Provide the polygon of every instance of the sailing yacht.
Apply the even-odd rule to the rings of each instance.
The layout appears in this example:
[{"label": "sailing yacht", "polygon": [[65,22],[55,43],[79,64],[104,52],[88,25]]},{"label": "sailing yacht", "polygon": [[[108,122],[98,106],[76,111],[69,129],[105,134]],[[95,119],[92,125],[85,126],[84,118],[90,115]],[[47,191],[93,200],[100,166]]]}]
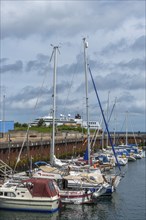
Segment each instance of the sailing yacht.
[{"label": "sailing yacht", "polygon": [[[95,202],[95,199],[101,195],[105,193],[109,186],[111,189],[113,186],[108,184],[104,179],[102,175],[95,172],[89,174],[89,173],[85,172],[81,174],[81,173],[74,172],[74,176],[73,174],[69,175],[65,175],[61,174],[60,178],[56,176],[54,169],[55,171],[56,160],[58,164],[59,162],[58,160],[55,156],[54,151],[55,153],[54,147],[55,149],[55,128],[56,106],[56,73],[57,67],[56,69],[57,56],[58,46],[54,46],[52,56],[54,55],[54,65],[53,86],[53,109],[52,113],[53,117],[52,124],[53,129],[52,130],[52,136],[50,154],[50,162],[51,166],[50,166],[53,170],[51,171],[39,170],[34,173],[33,177],[41,179],[55,179],[58,184],[59,188],[58,192],[60,196],[62,204],[63,203],[82,204]],[[90,134],[89,123],[88,102],[88,96],[87,75],[87,70],[86,53],[86,49],[88,45],[85,38],[83,38],[84,48],[85,66],[85,70],[86,92],[86,102],[87,124],[87,138],[88,148],[87,146],[88,152],[88,165],[90,168]],[[62,168],[63,164],[59,164]]]},{"label": "sailing yacht", "polygon": [[[95,182],[93,185],[93,180],[89,182],[89,180],[85,179],[85,176],[79,176],[79,172],[76,176],[74,175],[61,175],[61,178],[57,180],[60,189],[59,193],[61,198],[61,202],[63,203],[67,203],[80,204],[89,203],[93,202],[94,198],[99,196],[105,192],[106,184],[103,185],[104,182],[102,178],[102,182],[94,181]],[[62,164],[62,162],[58,160],[54,154],[55,140],[55,126],[56,104],[56,73],[57,67],[56,69],[57,53],[58,48],[56,45],[53,49],[54,61],[54,66],[53,87],[53,109],[52,113],[53,117],[52,123],[53,127],[52,136],[52,143],[50,153],[50,161],[53,171],[49,171],[47,170],[52,168],[46,167],[41,169],[41,176],[48,177],[49,179],[52,175],[54,179],[55,171],[56,170],[54,170],[56,166],[63,167],[67,166],[67,164]],[[86,107],[87,115],[88,115],[88,100],[87,95],[88,97],[87,78],[87,72],[86,53],[87,43],[85,39],[86,38],[83,38],[84,48],[85,71],[86,91]],[[90,158],[90,140],[89,121],[88,116],[87,116],[88,144],[88,158]],[[38,176],[40,172],[39,172],[34,174],[34,175],[38,177]],[[94,192],[93,190],[94,187]]]}]

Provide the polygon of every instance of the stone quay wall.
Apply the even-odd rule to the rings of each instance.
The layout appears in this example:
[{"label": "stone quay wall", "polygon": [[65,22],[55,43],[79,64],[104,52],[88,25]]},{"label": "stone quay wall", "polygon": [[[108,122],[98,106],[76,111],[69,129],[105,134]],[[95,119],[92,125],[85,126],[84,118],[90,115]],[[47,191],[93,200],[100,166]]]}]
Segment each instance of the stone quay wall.
[{"label": "stone quay wall", "polygon": [[[19,167],[30,163],[30,157],[33,162],[41,160],[47,161],[51,160],[50,159],[51,135],[45,134],[47,133],[29,132],[26,136],[26,132],[17,132],[12,132],[5,134],[3,138],[0,139],[0,159],[2,160],[10,166],[14,167],[20,153]],[[56,157],[61,159],[75,157],[79,155],[83,155],[86,149],[87,145],[87,136],[80,133],[65,132],[56,134],[55,139],[55,153]],[[143,137],[138,134],[134,139],[133,135],[128,135],[128,143],[135,143],[135,138],[138,144],[143,143]],[[100,134],[96,138],[94,149],[92,147],[92,151],[96,151],[101,148],[101,142],[102,138]],[[121,135],[115,138],[117,139],[119,144],[125,143],[125,135]],[[104,136],[103,141],[104,141],[104,146],[108,145],[107,144],[107,138],[108,137]],[[95,141],[93,135],[91,135],[91,141]],[[113,141],[113,137],[111,134],[112,139]]]}]

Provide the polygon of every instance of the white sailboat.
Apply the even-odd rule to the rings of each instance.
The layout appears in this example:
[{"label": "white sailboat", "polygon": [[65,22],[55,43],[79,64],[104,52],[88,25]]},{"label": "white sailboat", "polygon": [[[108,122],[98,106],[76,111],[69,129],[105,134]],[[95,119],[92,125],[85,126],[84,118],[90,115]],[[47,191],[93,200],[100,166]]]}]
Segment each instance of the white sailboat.
[{"label": "white sailboat", "polygon": [[88,84],[87,69],[87,64],[86,51],[87,47],[88,49],[88,44],[85,37],[84,39],[83,37],[84,51],[84,62],[85,76],[85,80],[86,96],[86,112],[87,128],[87,153],[88,165],[92,165],[90,163],[90,153],[91,149],[90,144],[90,134],[89,119],[89,112],[88,105],[89,107],[88,100],[89,100],[88,97]]},{"label": "white sailboat", "polygon": [[[108,186],[108,184],[103,181],[102,183],[96,182],[93,185],[93,179],[90,179],[90,182],[84,179],[86,178],[78,174],[78,181],[75,180],[77,179],[75,176],[69,177],[65,179],[64,175],[61,175],[57,177],[53,170],[48,172],[37,170],[39,171],[34,173],[33,177],[41,179],[44,178],[57,180],[57,181],[61,179],[62,185],[63,186],[59,189],[59,193],[61,200],[62,203],[67,203],[80,204],[91,203],[95,202],[95,198],[96,198],[105,192],[105,190]],[[50,152],[50,162],[51,166],[54,170],[54,166],[59,164],[60,168],[67,164],[62,164],[55,156],[54,151],[55,153],[54,147],[55,149],[55,131],[56,99],[56,77],[57,67],[56,69],[57,56],[58,46],[54,46],[52,56],[54,55],[54,66],[53,87],[53,96],[52,94],[53,100],[53,121],[52,140]],[[87,120],[88,140],[88,161],[90,167],[90,138],[89,121],[88,117],[87,115]],[[88,116],[88,91],[86,88],[86,102],[87,114]],[[87,43],[84,38],[83,40],[84,44],[84,56],[86,53]],[[85,61],[85,73],[87,69],[87,64]],[[85,75],[86,83],[87,86],[87,72]],[[73,179],[74,184],[70,186],[70,184]],[[16,182],[14,180],[14,186]],[[67,184],[64,185],[65,181]]]},{"label": "white sailboat", "polygon": [[[80,204],[89,203],[93,202],[93,191],[89,190],[92,188],[86,187],[81,187],[81,182],[80,180],[80,185],[77,186],[79,187],[69,187],[69,179],[65,179],[64,175],[63,177],[62,175],[62,181],[65,182],[66,182],[65,189],[61,188],[60,191],[61,202],[63,203],[67,203]],[[50,153],[50,162],[52,166],[56,165],[56,163],[62,163],[55,157],[54,153],[55,143],[55,125],[56,105],[56,73],[57,67],[56,69],[57,53],[58,48],[56,45],[53,49],[54,61],[54,68],[53,87],[53,124],[52,139],[52,143]],[[86,58],[85,59],[85,71],[86,91],[86,100],[87,116],[87,120],[88,140],[88,158],[90,158],[90,134],[89,128],[88,109],[88,99],[87,94],[88,96],[87,81],[87,67]],[[87,43],[85,40],[85,38],[83,38],[84,46],[84,56],[86,57],[86,53]],[[101,187],[100,190],[98,186],[98,192],[102,190],[102,188]],[[72,176],[72,180],[74,177],[75,176]],[[90,159],[89,160],[89,165],[90,163]],[[98,185],[99,187],[99,184],[95,184]]]}]

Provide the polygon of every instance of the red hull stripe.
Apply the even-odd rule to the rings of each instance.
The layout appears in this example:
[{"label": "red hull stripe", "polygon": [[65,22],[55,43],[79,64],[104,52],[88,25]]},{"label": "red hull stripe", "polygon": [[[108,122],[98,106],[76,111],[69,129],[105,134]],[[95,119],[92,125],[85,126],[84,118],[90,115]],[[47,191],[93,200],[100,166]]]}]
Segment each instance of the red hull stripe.
[{"label": "red hull stripe", "polygon": [[61,198],[83,198],[88,197],[92,195],[92,192],[91,194],[79,195],[60,195]]}]

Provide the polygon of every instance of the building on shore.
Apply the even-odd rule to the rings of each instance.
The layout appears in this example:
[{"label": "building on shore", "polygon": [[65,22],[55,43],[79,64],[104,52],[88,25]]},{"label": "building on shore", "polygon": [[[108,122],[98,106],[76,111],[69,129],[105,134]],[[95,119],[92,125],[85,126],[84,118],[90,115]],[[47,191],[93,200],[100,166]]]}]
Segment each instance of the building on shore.
[{"label": "building on shore", "polygon": [[[55,119],[55,122],[56,126],[60,126],[62,125],[78,127],[87,128],[87,122],[83,120],[79,114],[75,115],[75,118],[72,118],[70,114],[69,114],[66,116],[62,114],[60,114],[60,117]],[[52,115],[50,115],[46,116],[40,117],[34,120],[31,124],[31,126],[37,126],[40,120],[43,120],[43,124],[46,126],[48,126],[52,125],[53,119]],[[90,130],[91,129],[97,129],[102,130],[102,129],[98,121],[91,120],[93,121],[89,121]]]},{"label": "building on shore", "polygon": [[11,130],[14,130],[14,121],[4,121],[0,120],[0,133],[6,133]]}]

